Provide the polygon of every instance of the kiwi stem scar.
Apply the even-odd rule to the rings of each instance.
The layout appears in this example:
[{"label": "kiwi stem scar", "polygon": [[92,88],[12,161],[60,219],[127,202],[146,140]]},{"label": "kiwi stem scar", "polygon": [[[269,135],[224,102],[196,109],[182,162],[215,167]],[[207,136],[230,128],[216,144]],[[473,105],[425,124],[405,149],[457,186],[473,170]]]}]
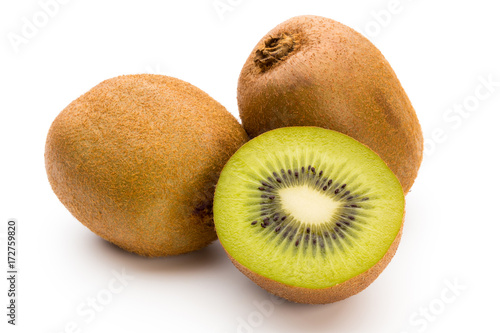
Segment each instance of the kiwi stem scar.
[{"label": "kiwi stem scar", "polygon": [[271,67],[276,63],[284,58],[294,50],[296,43],[295,38],[292,36],[287,34],[283,34],[277,38],[271,37],[264,42],[264,46],[257,49],[254,59],[255,64],[263,71],[267,70]]}]

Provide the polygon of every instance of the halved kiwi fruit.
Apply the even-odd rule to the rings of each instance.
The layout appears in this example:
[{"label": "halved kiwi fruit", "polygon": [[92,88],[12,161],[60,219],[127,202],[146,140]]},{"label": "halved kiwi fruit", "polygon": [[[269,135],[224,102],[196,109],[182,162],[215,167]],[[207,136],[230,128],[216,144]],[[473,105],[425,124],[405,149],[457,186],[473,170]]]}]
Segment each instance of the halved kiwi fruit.
[{"label": "halved kiwi fruit", "polygon": [[409,191],[417,175],[423,154],[423,137],[419,121],[410,101],[395,73],[380,51],[366,38],[351,28],[333,20],[317,16],[298,16],[279,24],[259,41],[244,64],[238,82],[238,104],[243,126],[251,138],[271,129],[290,126],[316,126],[338,131],[348,135],[368,146],[381,157],[398,177],[406,193]]},{"label": "halved kiwi fruit", "polygon": [[217,185],[214,200],[214,221],[220,242],[236,267],[260,286],[272,293],[292,301],[302,303],[328,303],[340,300],[355,294],[367,287],[387,265],[396,251],[402,232],[405,199],[402,187],[398,179],[381,158],[366,146],[341,133],[316,127],[288,127],[267,132],[246,143],[229,159],[222,172]]}]

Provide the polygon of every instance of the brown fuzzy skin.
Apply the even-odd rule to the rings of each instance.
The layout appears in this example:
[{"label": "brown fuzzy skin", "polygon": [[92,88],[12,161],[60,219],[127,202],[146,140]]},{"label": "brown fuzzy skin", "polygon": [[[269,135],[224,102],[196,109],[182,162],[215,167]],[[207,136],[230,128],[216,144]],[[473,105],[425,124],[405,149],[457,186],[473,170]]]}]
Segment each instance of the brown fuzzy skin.
[{"label": "brown fuzzy skin", "polygon": [[269,292],[292,302],[310,304],[324,304],[331,303],[345,299],[360,292],[369,286],[381,273],[387,266],[395,254],[399,244],[402,234],[403,226],[401,226],[398,234],[386,253],[377,263],[368,270],[342,283],[328,288],[318,289],[312,289],[287,285],[262,276],[250,270],[236,261],[228,254],[233,264],[245,275],[259,286]]},{"label": "brown fuzzy skin", "polygon": [[[238,84],[238,104],[243,126],[251,138],[275,128],[291,126],[317,126],[342,132],[367,145],[381,157],[398,177],[406,194],[410,189],[415,179],[423,157],[423,138],[420,125],[412,105],[390,65],[378,49],[367,39],[352,29],[333,20],[316,16],[299,16],[286,21],[273,29],[257,44],[242,69]],[[284,40],[282,49],[266,59],[266,67],[258,67],[264,63],[262,50],[272,48],[272,38]],[[295,41],[294,47],[290,47],[290,37]]]},{"label": "brown fuzzy skin", "polygon": [[48,178],[55,193],[60,200],[75,217],[96,234],[126,250],[145,256],[164,256],[184,253],[202,248],[216,239],[212,215],[212,203],[215,185],[225,163],[230,157],[248,138],[240,124],[224,107],[198,88],[181,80],[161,75],[127,75],[104,81],[74,101],[59,114],[50,128],[46,142],[45,161]]}]

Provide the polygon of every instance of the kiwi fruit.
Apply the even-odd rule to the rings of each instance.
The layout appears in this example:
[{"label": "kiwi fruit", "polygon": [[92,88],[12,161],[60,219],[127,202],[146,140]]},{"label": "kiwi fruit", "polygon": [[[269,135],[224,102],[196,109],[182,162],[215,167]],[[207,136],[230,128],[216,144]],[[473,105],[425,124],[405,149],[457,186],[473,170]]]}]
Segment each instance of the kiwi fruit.
[{"label": "kiwi fruit", "polygon": [[392,68],[382,54],[370,41],[354,30],[331,19],[315,16],[298,16],[281,23],[260,40],[251,53],[241,71],[238,84],[238,105],[243,126],[251,138],[271,129],[289,126],[316,126],[338,131],[348,135],[368,146],[381,157],[398,177],[406,193],[409,191],[417,175],[423,157],[423,138],[420,125],[411,103]]},{"label": "kiwi fruit", "polygon": [[147,256],[164,256],[184,253],[202,248],[216,239],[212,211],[214,190],[219,174],[227,160],[248,138],[240,124],[223,106],[197,87],[175,78],[159,75],[126,75],[104,81],[74,101],[57,116],[49,130],[46,143],[45,160],[47,175],[53,190],[60,200],[75,217],[92,231],[106,240],[128,251]]},{"label": "kiwi fruit", "polygon": [[222,171],[216,188],[214,200],[214,221],[220,242],[235,266],[258,285],[276,295],[294,302],[315,304],[335,302],[356,294],[368,286],[385,268],[395,253],[401,237],[404,214],[405,196],[399,180],[381,158],[365,145],[341,133],[317,127],[288,127],[269,131],[247,142],[230,158]]}]

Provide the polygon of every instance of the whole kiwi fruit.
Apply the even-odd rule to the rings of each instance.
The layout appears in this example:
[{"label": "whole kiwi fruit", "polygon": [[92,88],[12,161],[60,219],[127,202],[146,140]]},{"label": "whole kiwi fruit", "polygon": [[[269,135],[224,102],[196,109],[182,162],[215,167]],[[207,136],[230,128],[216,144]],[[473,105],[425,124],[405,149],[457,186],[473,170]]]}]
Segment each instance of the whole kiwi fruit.
[{"label": "whole kiwi fruit", "polygon": [[374,281],[388,264],[395,253],[402,234],[405,200],[403,189],[398,179],[382,159],[368,147],[342,133],[317,127],[288,127],[269,131],[251,140],[240,148],[228,161],[221,174],[216,189],[214,201],[214,219],[219,240],[235,266],[255,283],[272,293],[289,300],[300,303],[330,303],[344,299],[361,291]]},{"label": "whole kiwi fruit", "polygon": [[107,80],[99,84],[67,106],[55,119],[48,133],[45,152],[46,171],[53,190],[59,199],[76,218],[96,234],[128,251],[147,256],[164,256],[184,253],[202,248],[216,239],[212,212],[214,192],[219,173],[230,156],[247,140],[247,136],[240,124],[225,108],[200,89],[179,79],[160,75],[126,75]]},{"label": "whole kiwi fruit", "polygon": [[342,132],[367,145],[381,157],[398,177],[406,194],[410,189],[415,179],[423,156],[423,138],[420,125],[411,103],[392,68],[382,54],[370,41],[354,30],[331,19],[315,16],[298,16],[281,23],[261,39],[251,53],[243,67],[238,82],[238,104],[243,126],[251,138],[271,129],[289,126],[317,126]]}]

